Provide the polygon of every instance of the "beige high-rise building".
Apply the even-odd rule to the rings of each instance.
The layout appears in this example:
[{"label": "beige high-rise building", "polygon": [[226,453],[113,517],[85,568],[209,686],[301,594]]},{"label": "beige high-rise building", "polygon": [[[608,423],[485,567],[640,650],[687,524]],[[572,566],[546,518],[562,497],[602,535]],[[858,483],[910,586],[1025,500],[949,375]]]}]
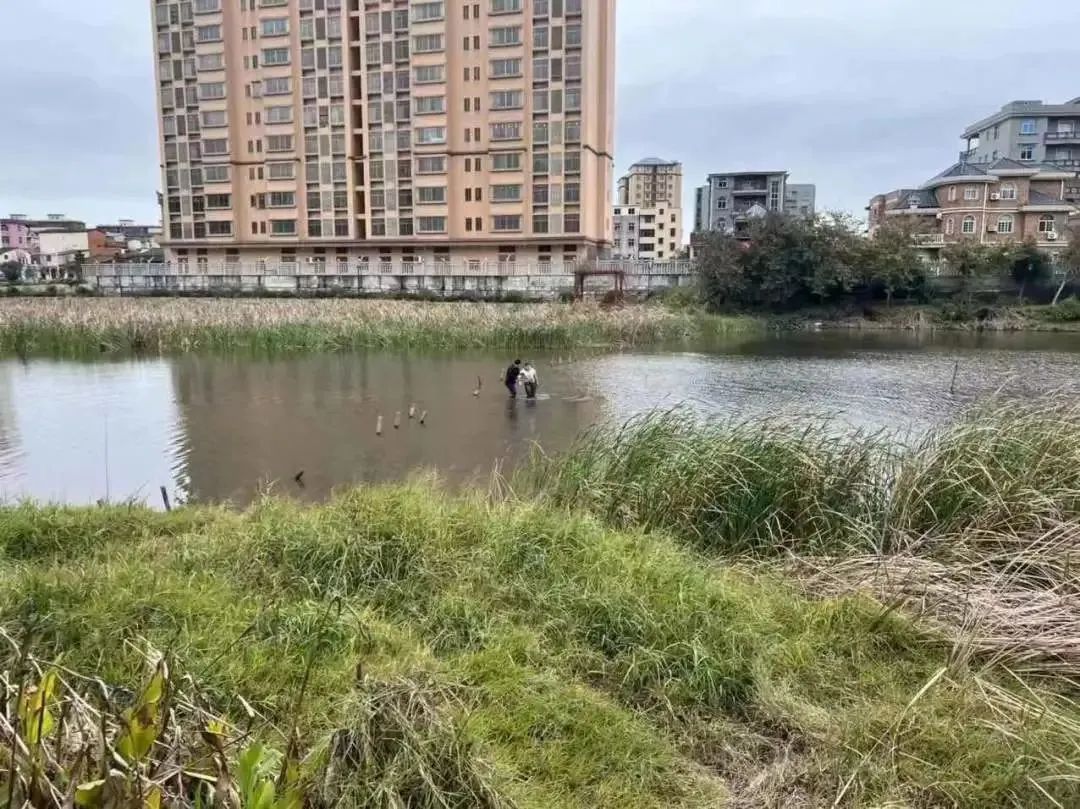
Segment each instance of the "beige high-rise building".
[{"label": "beige high-rise building", "polygon": [[170,260],[195,263],[226,261],[538,261],[588,257],[611,242],[613,166],[615,0],[198,0],[154,3],[163,180],[163,242]]},{"label": "beige high-rise building", "polygon": [[679,162],[647,157],[632,165],[627,174],[618,180],[617,204],[614,210],[614,231],[613,258],[655,261],[677,259],[683,250],[682,185],[682,166]]},{"label": "beige high-rise building", "polygon": [[656,158],[645,158],[632,165],[627,174],[618,180],[618,204],[648,207],[682,208],[682,163]]}]

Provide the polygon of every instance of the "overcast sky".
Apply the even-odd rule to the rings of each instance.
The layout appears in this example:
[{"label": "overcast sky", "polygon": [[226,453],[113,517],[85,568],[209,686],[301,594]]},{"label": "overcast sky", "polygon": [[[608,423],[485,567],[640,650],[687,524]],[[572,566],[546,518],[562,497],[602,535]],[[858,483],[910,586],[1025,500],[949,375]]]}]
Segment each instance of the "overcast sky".
[{"label": "overcast sky", "polygon": [[[752,169],[788,169],[793,181],[817,183],[819,207],[859,213],[873,193],[924,181],[957,159],[962,128],[1016,98],[1061,102],[1080,95],[1075,31],[1080,30],[1080,3],[1060,2],[1047,9],[1013,0],[618,0],[617,175],[638,158],[656,156],[684,162],[687,222],[692,222],[693,189],[709,172]],[[32,0],[0,0],[4,30],[0,52],[0,213],[63,213],[95,223],[125,218],[158,221],[155,193],[159,186],[149,0]]]}]

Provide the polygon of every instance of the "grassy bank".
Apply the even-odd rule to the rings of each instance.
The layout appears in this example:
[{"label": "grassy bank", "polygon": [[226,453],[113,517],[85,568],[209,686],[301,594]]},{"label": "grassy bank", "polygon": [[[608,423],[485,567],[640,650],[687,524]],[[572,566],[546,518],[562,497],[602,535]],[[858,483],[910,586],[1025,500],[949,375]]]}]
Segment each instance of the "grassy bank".
[{"label": "grassy bank", "polygon": [[[980,413],[899,454],[882,442],[760,425],[706,427],[674,415],[587,437],[575,450],[516,481],[518,496],[446,495],[431,481],[346,492],[328,504],[308,507],[270,498],[243,512],[204,507],[159,514],[138,508],[57,509],[22,506],[0,512],[0,671],[28,670],[30,648],[43,674],[58,659],[71,703],[99,706],[91,725],[122,738],[121,708],[138,701],[151,659],[170,657],[177,718],[161,756],[186,757],[190,769],[235,769],[244,755],[206,749],[206,723],[226,719],[237,751],[259,738],[279,754],[272,769],[314,806],[518,807],[1071,806],[1080,801],[1080,643],[1080,581],[1071,562],[1080,541],[1080,416],[1073,410]],[[103,703],[77,673],[134,690]]]},{"label": "grassy bank", "polygon": [[1080,332],[1080,300],[1068,299],[1056,305],[1020,305],[1009,302],[969,305],[958,303],[876,305],[863,307],[808,309],[793,315],[774,317],[771,324],[779,328],[805,328],[809,326],[863,330],[954,331],[1023,331]]},{"label": "grassy bank", "polygon": [[41,298],[0,301],[0,350],[23,353],[73,353],[123,351],[173,352],[199,350],[235,350],[319,351],[361,348],[544,348],[635,345],[700,338],[728,331],[743,331],[757,327],[751,318],[710,316],[658,306],[630,306],[620,309],[606,309],[594,304],[503,304],[344,300],[273,300]]}]

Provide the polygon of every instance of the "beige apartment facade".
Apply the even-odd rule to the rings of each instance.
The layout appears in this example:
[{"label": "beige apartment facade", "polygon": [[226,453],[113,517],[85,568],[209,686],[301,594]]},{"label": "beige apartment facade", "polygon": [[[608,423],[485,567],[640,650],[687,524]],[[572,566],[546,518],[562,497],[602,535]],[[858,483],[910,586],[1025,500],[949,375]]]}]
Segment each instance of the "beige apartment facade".
[{"label": "beige apartment facade", "polygon": [[612,256],[617,259],[653,261],[668,261],[676,259],[681,255],[683,247],[682,184],[682,163],[656,158],[645,158],[633,164],[625,175],[619,179],[613,216]]},{"label": "beige apartment facade", "polygon": [[610,245],[613,166],[615,0],[412,0],[196,0],[153,3],[161,127],[164,245],[170,260],[193,263],[236,262],[562,261],[587,259]]}]

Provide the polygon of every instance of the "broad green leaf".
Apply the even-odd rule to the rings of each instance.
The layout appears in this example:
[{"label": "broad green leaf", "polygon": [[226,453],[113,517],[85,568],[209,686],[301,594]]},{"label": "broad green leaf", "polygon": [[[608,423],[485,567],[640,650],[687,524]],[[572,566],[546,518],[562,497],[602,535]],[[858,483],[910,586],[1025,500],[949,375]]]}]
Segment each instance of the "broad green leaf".
[{"label": "broad green leaf", "polygon": [[275,794],[275,788],[272,781],[266,780],[259,786],[250,806],[245,809],[273,809]]},{"label": "broad green leaf", "polygon": [[75,805],[84,809],[100,809],[102,792],[105,783],[105,779],[98,780],[87,782],[76,787],[75,794]]},{"label": "broad green leaf", "polygon": [[144,800],[144,809],[161,809],[162,795],[160,787],[155,786],[146,793]]}]

